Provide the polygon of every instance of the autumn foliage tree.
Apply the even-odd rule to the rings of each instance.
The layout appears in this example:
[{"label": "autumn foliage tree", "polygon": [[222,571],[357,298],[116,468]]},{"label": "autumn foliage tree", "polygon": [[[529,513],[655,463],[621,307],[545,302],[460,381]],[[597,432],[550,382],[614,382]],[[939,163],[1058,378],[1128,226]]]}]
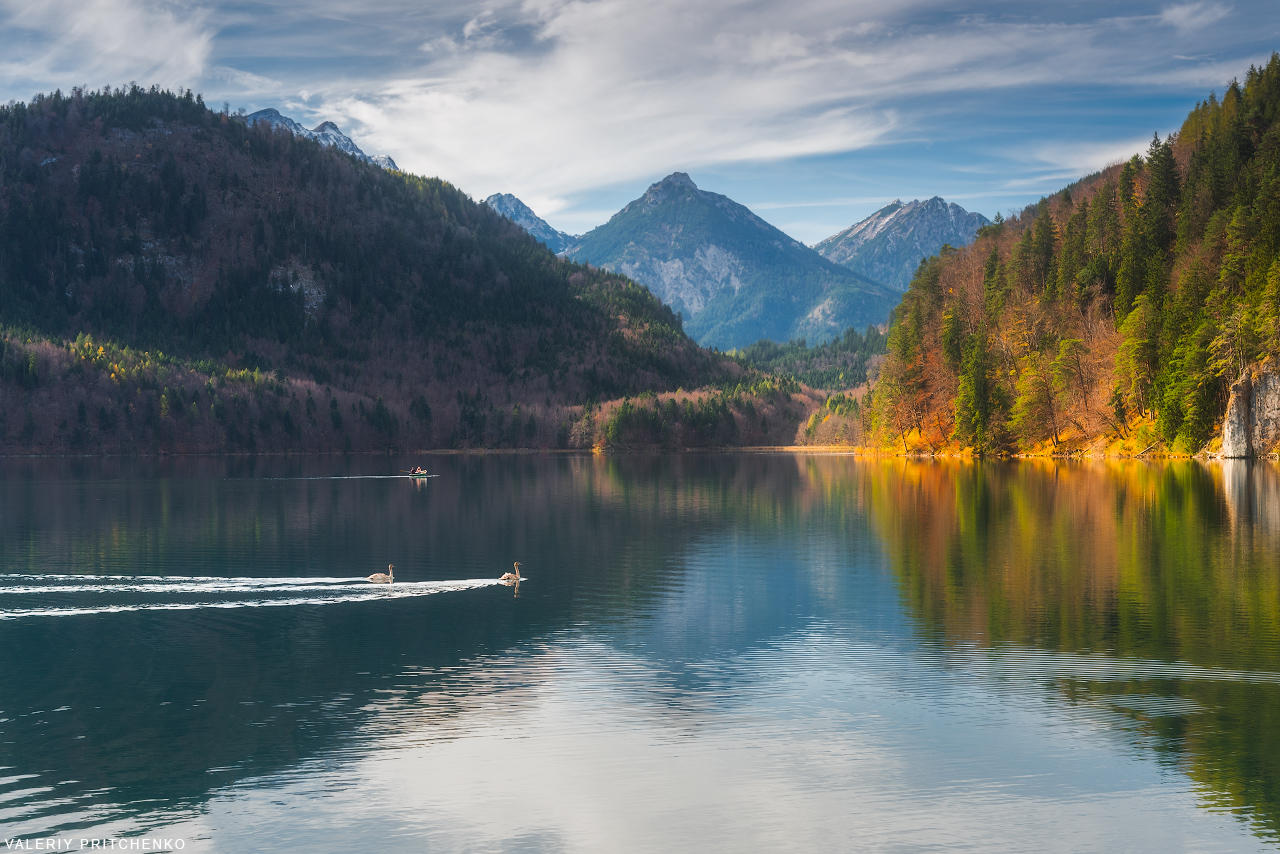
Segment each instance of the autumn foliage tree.
[{"label": "autumn foliage tree", "polygon": [[1168,447],[1193,453],[1206,443],[1225,410],[1228,386],[1245,367],[1280,353],[1280,54],[1194,107],[1176,135],[1154,137],[1145,152],[1081,180],[1017,214],[981,230],[974,244],[923,263],[892,322],[889,360],[875,398],[882,439],[899,443],[913,430],[923,438],[930,424],[945,416],[953,425],[952,446],[992,451],[1003,428],[1025,449],[1044,441],[1081,448],[1098,436],[1127,434],[1134,418],[1148,424]]}]

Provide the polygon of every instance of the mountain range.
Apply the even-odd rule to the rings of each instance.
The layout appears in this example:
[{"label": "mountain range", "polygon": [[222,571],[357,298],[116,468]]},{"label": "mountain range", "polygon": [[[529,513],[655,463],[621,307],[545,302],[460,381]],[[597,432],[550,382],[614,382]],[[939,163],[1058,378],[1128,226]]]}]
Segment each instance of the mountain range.
[{"label": "mountain range", "polygon": [[915,200],[906,203],[896,200],[863,220],[815,245],[815,250],[824,257],[869,278],[889,286],[899,292],[905,291],[921,260],[936,254],[944,244],[959,248],[971,244],[980,227],[991,224],[987,218],[936,196],[925,201]]},{"label": "mountain range", "polygon": [[385,169],[398,170],[397,164],[387,155],[367,155],[331,121],[323,122],[315,128],[309,130],[292,118],[283,115],[273,107],[249,114],[245,119],[248,124],[263,123],[288,130],[296,136],[316,141],[323,147],[331,147],[351,155],[359,160],[379,166]]},{"label": "mountain range", "polygon": [[836,338],[846,327],[885,323],[896,298],[912,279],[921,259],[937,253],[943,245],[965,246],[989,220],[937,197],[925,201],[897,202],[809,249],[726,197],[699,189],[687,174],[678,172],[659,182],[605,224],[580,237],[557,231],[512,194],[493,194],[484,203],[515,222],[556,253],[627,275],[646,286],[686,319],[688,331],[704,345],[739,349],[759,339],[827,341]]},{"label": "mountain range", "polygon": [[803,337],[813,341],[833,339],[849,327],[885,323],[896,298],[888,288],[827,260],[725,196],[699,189],[686,173],[677,172],[656,183],[602,225],[582,236],[566,251],[566,257],[624,274],[643,284],[685,319],[685,329],[701,344],[725,349],[742,347],[763,338],[780,341]]}]

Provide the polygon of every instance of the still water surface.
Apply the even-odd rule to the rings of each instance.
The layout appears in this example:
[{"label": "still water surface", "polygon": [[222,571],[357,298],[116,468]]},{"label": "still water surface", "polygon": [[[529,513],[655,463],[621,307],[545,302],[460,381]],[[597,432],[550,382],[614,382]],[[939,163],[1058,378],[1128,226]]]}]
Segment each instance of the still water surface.
[{"label": "still water surface", "polygon": [[[135,835],[182,839],[186,851],[361,850],[549,852],[748,851],[1248,851],[1280,848],[1280,473],[1272,464],[1074,464],[922,462],[776,454],[630,457],[480,457],[212,460],[12,460],[0,462],[0,837],[102,838]],[[516,559],[530,578],[517,589],[492,583]],[[425,482],[389,477],[419,461],[440,476]],[[376,587],[358,579],[396,563],[396,586]]]}]

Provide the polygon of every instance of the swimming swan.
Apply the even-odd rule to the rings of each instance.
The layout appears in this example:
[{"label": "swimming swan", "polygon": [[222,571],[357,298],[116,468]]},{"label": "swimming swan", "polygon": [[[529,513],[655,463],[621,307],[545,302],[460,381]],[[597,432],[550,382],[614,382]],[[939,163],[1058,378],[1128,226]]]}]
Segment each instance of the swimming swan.
[{"label": "swimming swan", "polygon": [[499,580],[505,582],[519,582],[521,579],[520,571],[521,563],[517,561],[514,564],[515,573],[509,572],[502,575]]},{"label": "swimming swan", "polygon": [[393,583],[394,579],[394,564],[389,564],[388,573],[376,573],[367,577],[366,581],[373,583]]}]

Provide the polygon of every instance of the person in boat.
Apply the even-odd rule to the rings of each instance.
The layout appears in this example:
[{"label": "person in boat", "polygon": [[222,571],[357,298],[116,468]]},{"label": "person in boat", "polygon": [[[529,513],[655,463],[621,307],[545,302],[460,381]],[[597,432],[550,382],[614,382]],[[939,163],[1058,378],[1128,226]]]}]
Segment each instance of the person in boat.
[{"label": "person in boat", "polygon": [[422,475],[427,473],[425,469],[424,469],[419,466],[415,466],[410,472],[410,474],[415,475]]}]

